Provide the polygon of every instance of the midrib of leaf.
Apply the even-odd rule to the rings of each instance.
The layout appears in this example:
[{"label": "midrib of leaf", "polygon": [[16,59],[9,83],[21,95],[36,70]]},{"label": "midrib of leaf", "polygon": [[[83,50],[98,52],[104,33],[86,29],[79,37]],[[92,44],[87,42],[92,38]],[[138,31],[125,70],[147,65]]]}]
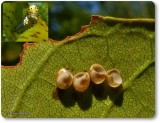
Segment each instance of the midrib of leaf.
[{"label": "midrib of leaf", "polygon": [[108,20],[120,22],[144,22],[151,23],[155,22],[155,20],[150,18],[136,18],[130,19],[122,18],[118,18],[107,16],[103,16],[103,18],[102,16],[103,20]]},{"label": "midrib of leaf", "polygon": [[12,112],[16,112],[22,98],[24,94],[27,89],[27,87],[31,84],[32,80],[36,77],[36,75],[41,67],[42,67],[51,54],[57,49],[58,45],[53,47],[47,50],[49,51],[47,52],[46,53],[43,58],[43,60],[42,58],[39,62],[39,64],[35,71],[31,74],[30,75],[26,81],[26,82],[25,86],[21,89],[21,92],[19,96],[18,95],[17,103],[16,101],[13,107]]},{"label": "midrib of leaf", "polygon": [[[134,73],[132,77],[130,77],[128,81],[124,82],[123,87],[124,91],[128,90],[132,85],[132,82],[142,73],[153,63],[156,61],[154,59],[150,59],[152,60],[148,60],[146,63],[145,62],[143,66],[141,66],[141,68],[137,71]],[[106,117],[109,111],[110,109],[111,111],[111,109],[114,105],[113,101],[109,100],[109,102],[106,109],[102,114],[101,117]]]},{"label": "midrib of leaf", "polygon": [[128,89],[132,84],[132,81],[136,79],[138,76],[139,75],[153,63],[154,63],[154,59],[150,60],[149,60],[142,66],[141,67],[139,70],[140,71],[135,72],[131,78],[126,82],[124,84],[124,91]]}]

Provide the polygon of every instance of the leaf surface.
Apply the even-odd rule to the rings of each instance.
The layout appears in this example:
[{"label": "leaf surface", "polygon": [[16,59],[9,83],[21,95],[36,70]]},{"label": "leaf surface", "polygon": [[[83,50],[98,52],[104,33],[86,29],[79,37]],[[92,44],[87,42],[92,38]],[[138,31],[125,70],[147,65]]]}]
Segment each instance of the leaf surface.
[{"label": "leaf surface", "polygon": [[3,30],[5,34],[8,39],[8,41],[15,41],[17,38],[19,34],[15,32],[16,26],[21,23],[22,19],[23,19],[25,14],[23,12],[24,8],[25,10],[28,5],[26,2],[18,2],[20,3],[15,2],[9,3],[11,2],[5,2],[2,4],[3,8],[3,15],[2,13],[3,21]]},{"label": "leaf surface", "polygon": [[[51,40],[47,42],[31,43],[26,43],[24,46],[24,50],[21,56],[21,61],[17,66],[11,67],[2,66],[2,115],[5,117],[80,117],[99,117],[103,118],[112,117],[153,117],[155,110],[155,90],[154,68],[155,70],[154,61],[155,57],[154,50],[154,20],[150,19],[124,19],[108,17],[93,16],[90,25],[82,27],[81,32],[74,36],[68,37],[59,43]],[[113,90],[107,87],[105,83],[98,85],[91,84],[85,93],[77,93],[72,87],[64,91],[60,90],[57,91],[55,83],[57,71],[64,67],[70,69],[74,75],[81,71],[88,71],[90,66],[95,63],[101,64],[107,70],[114,68],[120,70],[123,82],[120,93],[119,90]]]},{"label": "leaf surface", "polygon": [[44,21],[43,20],[39,18],[36,24],[32,27],[21,34],[20,35],[18,39],[17,38],[17,42],[41,42],[41,41],[43,42],[48,41],[48,28]]}]

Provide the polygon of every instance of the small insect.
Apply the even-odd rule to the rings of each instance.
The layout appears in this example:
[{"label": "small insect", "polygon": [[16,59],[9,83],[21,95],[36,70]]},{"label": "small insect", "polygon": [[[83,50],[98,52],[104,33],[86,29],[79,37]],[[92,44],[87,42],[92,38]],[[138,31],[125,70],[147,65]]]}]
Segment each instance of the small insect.
[{"label": "small insect", "polygon": [[36,5],[31,5],[30,7],[29,5],[28,12],[27,13],[29,18],[32,18],[37,20],[38,18],[38,9]]},{"label": "small insect", "polygon": [[37,23],[38,17],[39,16],[38,13],[38,9],[36,5],[33,5],[29,6],[29,7],[26,14],[24,18],[18,26],[16,27],[15,32],[20,33],[21,33],[30,28],[35,24]]}]

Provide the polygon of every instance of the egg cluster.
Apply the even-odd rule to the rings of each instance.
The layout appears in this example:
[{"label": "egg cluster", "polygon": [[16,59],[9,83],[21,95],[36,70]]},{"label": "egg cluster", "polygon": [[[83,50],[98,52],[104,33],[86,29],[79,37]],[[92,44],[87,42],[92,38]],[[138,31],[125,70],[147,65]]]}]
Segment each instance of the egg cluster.
[{"label": "egg cluster", "polygon": [[64,68],[60,69],[58,72],[56,79],[56,84],[58,88],[62,89],[66,89],[70,87],[73,84],[74,89],[79,92],[84,92],[89,86],[90,82],[93,82],[95,84],[101,84],[102,82],[106,82],[110,87],[114,88],[119,87],[122,83],[122,78],[121,78],[119,70],[115,69],[110,69],[112,70],[107,71],[99,64],[93,64],[90,68],[88,72],[80,72],[73,76],[72,73],[68,70]]}]

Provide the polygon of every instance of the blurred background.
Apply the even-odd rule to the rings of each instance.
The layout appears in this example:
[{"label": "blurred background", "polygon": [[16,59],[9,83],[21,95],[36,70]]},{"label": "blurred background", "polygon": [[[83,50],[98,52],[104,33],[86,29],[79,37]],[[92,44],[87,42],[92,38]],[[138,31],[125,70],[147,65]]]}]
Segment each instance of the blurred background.
[{"label": "blurred background", "polygon": [[2,42],[1,45],[1,54],[2,52],[1,57],[1,64],[4,66],[10,66],[15,65],[20,61],[20,57],[19,56],[23,49],[23,44],[25,43],[18,42],[20,43],[12,42]]},{"label": "blurred background", "polygon": [[60,2],[56,1],[58,2],[51,2],[49,5],[49,38],[51,38],[57,40],[61,40],[65,38],[67,36],[73,35],[79,32],[81,28],[82,25],[88,25],[90,21],[91,17],[91,15],[95,15],[110,16],[124,18],[155,18],[155,7],[153,2],[137,1],[125,1],[121,2],[103,1],[85,1],[65,2]]},{"label": "blurred background", "polygon": [[[153,2],[145,1],[125,1],[121,2],[103,1],[82,1],[68,2],[70,1],[62,2],[57,1],[53,2],[49,2],[48,4],[49,10],[49,16],[48,14],[49,19],[45,21],[48,23],[49,31],[49,38],[51,38],[55,40],[62,40],[67,36],[73,35],[79,32],[81,28],[81,26],[90,24],[89,23],[91,18],[91,15],[95,15],[110,16],[124,18],[155,18],[155,6]],[[23,47],[23,43],[12,43],[5,44],[6,42],[2,43],[1,44],[2,53],[1,58],[1,64],[6,66],[16,65],[19,61],[19,55],[22,51]]]}]

